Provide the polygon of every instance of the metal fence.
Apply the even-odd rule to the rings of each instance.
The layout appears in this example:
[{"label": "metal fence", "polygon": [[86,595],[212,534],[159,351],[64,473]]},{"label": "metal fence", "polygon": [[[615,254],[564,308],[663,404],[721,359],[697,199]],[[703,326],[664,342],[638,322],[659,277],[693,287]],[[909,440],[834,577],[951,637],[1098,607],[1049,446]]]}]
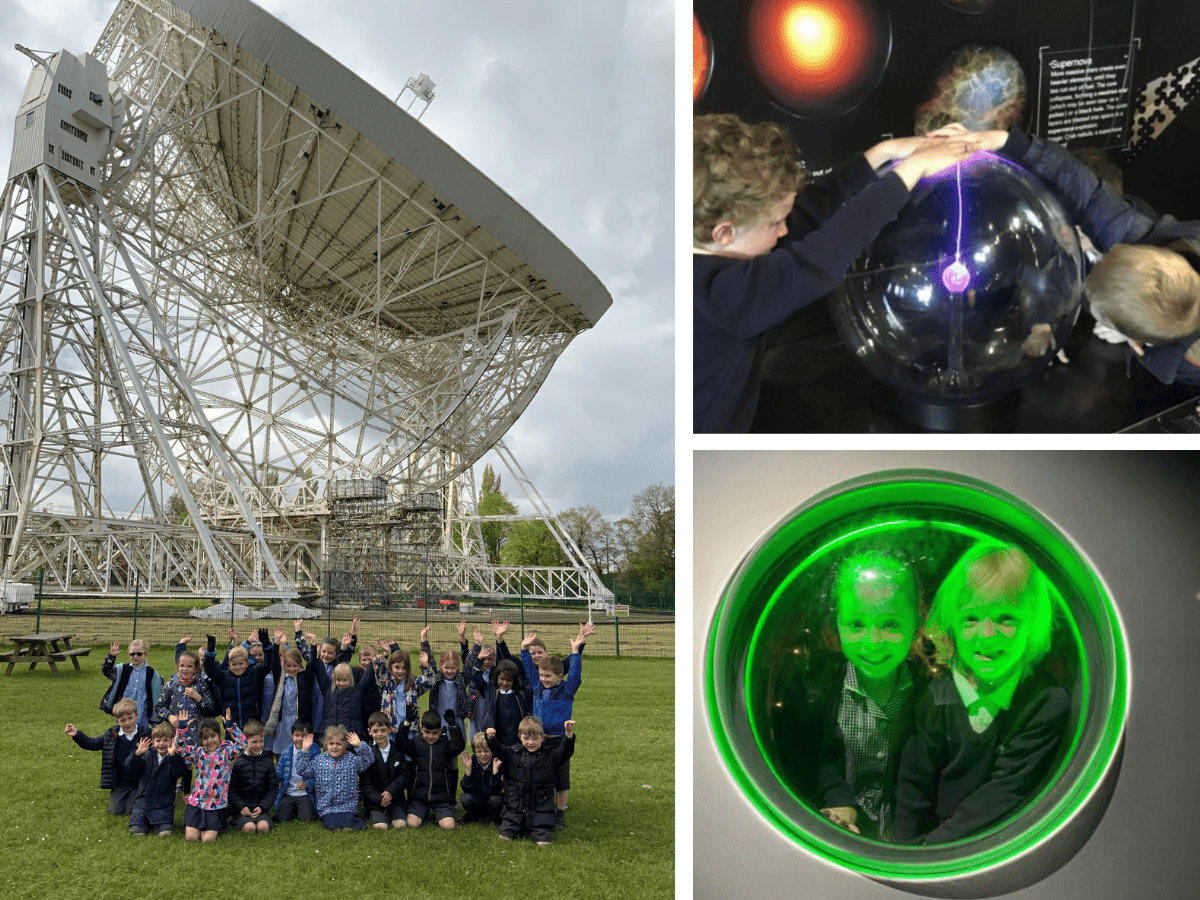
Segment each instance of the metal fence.
[{"label": "metal fence", "polygon": [[[71,633],[75,646],[141,638],[151,644],[173,644],[186,635],[203,644],[205,634],[215,635],[219,646],[225,645],[231,627],[242,640],[261,627],[272,636],[279,625],[291,639],[295,617],[264,613],[272,601],[260,600],[214,603],[193,597],[114,597],[96,598],[41,596],[29,609],[0,617],[0,635],[6,638],[32,631]],[[457,623],[465,622],[468,642],[479,628],[486,644],[493,644],[492,621],[506,621],[511,624],[504,640],[515,654],[524,635],[535,631],[552,654],[567,654],[581,622],[588,621],[588,611],[583,603],[554,605],[464,603],[447,609],[436,603],[369,604],[325,604],[320,600],[304,608],[302,629],[321,637],[340,637],[351,628],[354,615],[360,616],[359,645],[381,639],[394,640],[407,649],[419,647],[421,629],[429,625],[431,646],[436,650],[458,647]],[[587,654],[674,658],[675,650],[674,611],[631,609],[628,615],[612,616],[593,611],[590,617],[596,631],[587,641]]]}]

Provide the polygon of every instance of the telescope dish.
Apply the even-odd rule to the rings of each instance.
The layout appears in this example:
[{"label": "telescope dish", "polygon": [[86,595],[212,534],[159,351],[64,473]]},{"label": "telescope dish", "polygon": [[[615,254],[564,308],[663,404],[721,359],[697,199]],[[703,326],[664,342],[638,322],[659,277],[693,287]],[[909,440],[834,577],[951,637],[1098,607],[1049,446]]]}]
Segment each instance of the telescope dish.
[{"label": "telescope dish", "polygon": [[[9,501],[0,512],[6,578],[18,578],[42,565],[58,571],[63,589],[77,574],[55,552],[33,549],[23,531],[56,503],[76,513],[52,526],[80,534],[123,527],[131,472],[140,472],[142,495],[131,504],[149,521],[171,527],[166,494],[179,494],[212,568],[202,575],[177,546],[189,587],[226,597],[231,588],[294,595],[294,584],[319,579],[311,523],[332,511],[337,485],[378,478],[387,489],[374,503],[376,523],[405,498],[436,493],[446,517],[467,493],[454,485],[503,435],[541,387],[559,353],[612,305],[608,291],[575,255],[520,205],[413,117],[302,36],[247,0],[121,0],[91,54],[60,53],[35,69],[19,112],[4,209],[0,271],[0,370],[13,373],[1,389]],[[420,528],[425,579],[432,544],[449,545],[444,528]],[[128,574],[107,565],[93,587]],[[116,554],[132,570],[134,550]]]}]

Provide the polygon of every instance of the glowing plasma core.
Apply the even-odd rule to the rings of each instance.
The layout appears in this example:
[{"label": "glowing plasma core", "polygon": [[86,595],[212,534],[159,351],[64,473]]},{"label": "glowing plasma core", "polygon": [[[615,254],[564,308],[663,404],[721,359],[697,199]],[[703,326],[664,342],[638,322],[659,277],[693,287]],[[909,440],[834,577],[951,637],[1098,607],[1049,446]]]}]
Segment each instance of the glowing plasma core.
[{"label": "glowing plasma core", "polygon": [[947,289],[953,293],[962,293],[970,283],[970,273],[962,262],[956,260],[944,269],[942,275],[942,280]]},{"label": "glowing plasma core", "polygon": [[697,101],[706,89],[711,69],[712,59],[708,39],[694,12],[693,17],[693,103]]},{"label": "glowing plasma core", "polygon": [[815,74],[826,72],[835,64],[847,38],[843,21],[831,9],[818,5],[800,5],[792,9],[781,20],[783,35],[783,43],[798,70]]}]

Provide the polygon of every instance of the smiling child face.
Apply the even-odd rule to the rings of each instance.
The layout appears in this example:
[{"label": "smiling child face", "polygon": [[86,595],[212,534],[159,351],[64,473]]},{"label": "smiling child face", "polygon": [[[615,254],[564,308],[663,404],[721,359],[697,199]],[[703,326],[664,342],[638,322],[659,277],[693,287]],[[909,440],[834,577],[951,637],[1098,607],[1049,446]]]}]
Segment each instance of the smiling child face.
[{"label": "smiling child face", "polygon": [[303,749],[303,742],[306,735],[311,732],[300,730],[302,731],[293,731],[292,735],[293,747],[297,750]]},{"label": "smiling child face", "polygon": [[219,733],[211,730],[206,729],[201,732],[201,745],[204,750],[210,752],[214,751],[221,745],[221,737]]},{"label": "smiling child face", "polygon": [[368,731],[375,744],[381,747],[388,746],[390,729],[387,725],[376,724],[369,726]]},{"label": "smiling child face", "polygon": [[259,734],[246,737],[246,755],[255,757],[261,755],[263,751],[265,743],[265,738],[263,734]]},{"label": "smiling child face", "polygon": [[408,669],[402,661],[397,661],[391,665],[389,670],[393,678],[399,681],[405,681],[408,677]]},{"label": "smiling child face", "polygon": [[130,712],[124,712],[115,717],[116,723],[124,733],[131,733],[136,729],[137,717],[136,713]]},{"label": "smiling child face", "polygon": [[915,597],[909,595],[912,589],[891,574],[875,570],[868,566],[860,571],[852,582],[841,589],[838,598],[838,630],[843,652],[857,671],[869,678],[876,679],[890,675],[905,659],[917,629]]},{"label": "smiling child face", "polygon": [[1020,671],[1026,652],[1028,633],[1021,605],[999,599],[977,598],[963,606],[955,633],[956,655],[961,664],[978,683],[986,688],[995,688]]},{"label": "smiling child face", "polygon": [[328,665],[336,659],[337,651],[334,646],[328,643],[321,643],[318,649],[318,655],[322,662]]},{"label": "smiling child face", "polygon": [[167,754],[172,742],[172,738],[163,736],[152,737],[152,744],[156,752],[161,756]]},{"label": "smiling child face", "polygon": [[285,675],[294,677],[299,673],[302,667],[301,663],[289,657],[285,657],[282,662],[282,669]]},{"label": "smiling child face", "polygon": [[451,680],[455,678],[459,671],[459,666],[456,661],[451,660],[440,663],[440,670],[444,679]]},{"label": "smiling child face", "polygon": [[420,733],[423,740],[429,744],[435,744],[440,740],[441,734],[441,729],[434,730],[426,729],[423,725],[420,729]]},{"label": "smiling child face", "polygon": [[248,657],[240,654],[230,655],[228,662],[228,668],[230,672],[236,676],[244,674],[248,668]]}]

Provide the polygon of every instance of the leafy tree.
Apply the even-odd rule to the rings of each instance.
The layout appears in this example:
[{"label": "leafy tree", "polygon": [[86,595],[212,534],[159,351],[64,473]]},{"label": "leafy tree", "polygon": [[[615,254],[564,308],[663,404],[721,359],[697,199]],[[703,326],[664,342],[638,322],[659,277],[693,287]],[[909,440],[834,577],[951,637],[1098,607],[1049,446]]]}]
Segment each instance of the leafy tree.
[{"label": "leafy tree", "polygon": [[501,561],[504,565],[519,566],[563,566],[568,562],[560,546],[544,521],[539,519],[513,523],[501,553]]},{"label": "leafy tree", "polygon": [[610,566],[611,558],[611,548],[615,534],[612,524],[607,521],[597,507],[590,505],[577,507],[572,507],[558,514],[556,518],[558,523],[574,541],[586,558],[598,572],[605,573]]},{"label": "leafy tree", "polygon": [[622,577],[631,587],[639,586],[644,590],[655,593],[673,591],[675,559],[675,487],[656,483],[634,496],[628,516],[616,522],[617,536],[625,555]]},{"label": "leafy tree", "polygon": [[[501,480],[488,463],[483,472],[477,510],[477,514],[483,516],[516,514],[517,508],[501,490]],[[501,554],[513,524],[509,522],[482,522],[480,528],[486,553],[490,563],[495,566],[501,562]]]},{"label": "leafy tree", "polygon": [[177,492],[171,494],[168,498],[166,506],[166,513],[168,521],[172,524],[184,524],[187,520],[189,514],[185,503],[181,495]]}]

